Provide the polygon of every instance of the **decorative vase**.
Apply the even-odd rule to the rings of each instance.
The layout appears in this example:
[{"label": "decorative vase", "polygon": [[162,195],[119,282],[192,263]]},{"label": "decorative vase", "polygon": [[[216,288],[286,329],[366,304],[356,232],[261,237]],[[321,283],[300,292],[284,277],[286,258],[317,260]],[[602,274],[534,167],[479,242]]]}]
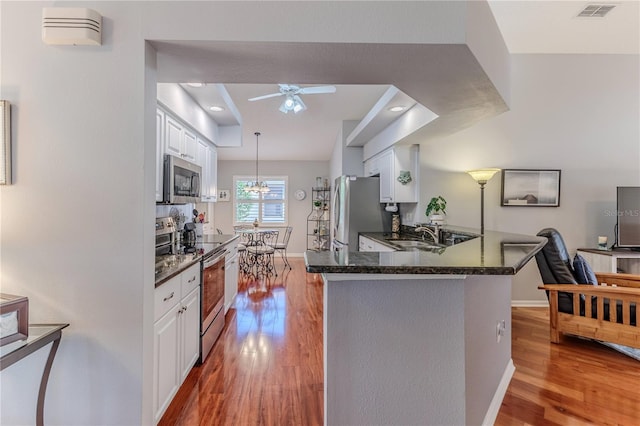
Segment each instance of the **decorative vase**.
[{"label": "decorative vase", "polygon": [[444,216],[441,214],[432,214],[430,217],[430,223],[436,225],[443,225],[444,223]]}]

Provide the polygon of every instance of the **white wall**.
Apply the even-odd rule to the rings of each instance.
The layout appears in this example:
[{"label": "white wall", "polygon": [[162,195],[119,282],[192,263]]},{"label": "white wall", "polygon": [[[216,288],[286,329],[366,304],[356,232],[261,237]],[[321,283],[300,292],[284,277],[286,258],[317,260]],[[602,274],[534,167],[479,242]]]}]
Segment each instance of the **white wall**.
[{"label": "white wall", "polygon": [[[259,171],[261,176],[287,176],[289,185],[287,194],[288,200],[288,224],[293,227],[288,248],[289,255],[300,256],[306,249],[306,232],[307,216],[312,212],[311,187],[315,185],[315,177],[329,178],[329,161],[259,161]],[[255,176],[255,161],[218,161],[218,188],[233,190],[233,176]],[[215,227],[219,228],[226,234],[233,234],[233,201],[225,202],[218,201],[214,206]],[[301,201],[295,199],[294,194],[297,189],[302,189],[306,191],[308,197]]]},{"label": "white wall", "polygon": [[337,177],[344,175],[350,175],[363,176],[363,147],[346,147],[346,137],[351,133],[358,123],[357,121],[343,121],[342,126],[339,131],[332,151],[332,155],[330,161],[330,181],[334,182]]},{"label": "white wall", "polygon": [[[604,55],[512,55],[511,110],[446,138],[423,143],[421,147],[421,202],[418,211],[423,212],[431,196],[442,194],[448,201],[448,223],[479,228],[480,187],[463,171],[482,167],[562,169],[560,208],[500,207],[501,175],[497,175],[487,184],[485,192],[485,225],[486,229],[529,234],[534,234],[545,227],[555,227],[561,232],[571,253],[580,247],[595,247],[597,235],[608,235],[613,242],[615,218],[605,213],[615,209],[616,186],[640,184],[639,79],[640,73],[639,56]],[[514,279],[513,300],[545,300],[544,294],[535,288],[541,280],[533,260]]]},{"label": "white wall", "polygon": [[158,83],[157,88],[158,102],[167,109],[179,117],[193,129],[210,142],[217,144],[219,143],[219,131],[218,126],[213,120],[190,96],[178,83]]},{"label": "white wall", "polygon": [[[50,377],[45,409],[46,424],[139,424],[150,419],[150,392],[150,365],[143,360],[152,358],[153,233],[154,201],[151,193],[155,179],[154,139],[153,132],[155,85],[145,86],[145,79],[153,80],[153,64],[145,69],[145,61],[153,61],[153,55],[145,56],[145,44],[140,33],[137,9],[125,9],[114,3],[95,5],[104,16],[104,46],[47,46],[41,41],[40,25],[43,6],[51,6],[51,2],[2,3],[2,95],[13,103],[14,185],[2,187],[2,291],[30,297],[30,322],[67,322],[72,325],[65,331]],[[23,402],[37,392],[37,381],[31,380],[41,372],[31,359],[2,371],[3,392],[1,402],[2,424],[35,424],[35,405]],[[6,392],[16,383],[26,379],[31,388],[22,393]]]}]

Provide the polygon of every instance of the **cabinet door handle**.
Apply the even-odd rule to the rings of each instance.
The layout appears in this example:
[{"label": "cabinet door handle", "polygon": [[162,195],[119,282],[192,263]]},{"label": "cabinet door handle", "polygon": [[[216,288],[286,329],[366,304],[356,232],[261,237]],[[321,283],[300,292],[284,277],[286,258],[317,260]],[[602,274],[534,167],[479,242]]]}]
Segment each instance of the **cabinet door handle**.
[{"label": "cabinet door handle", "polygon": [[165,302],[173,298],[174,296],[174,292],[171,292],[170,295],[164,298],[163,301],[165,301]]},{"label": "cabinet door handle", "polygon": [[190,283],[194,281],[195,281],[196,277],[194,275],[192,278],[188,280],[188,283]]}]

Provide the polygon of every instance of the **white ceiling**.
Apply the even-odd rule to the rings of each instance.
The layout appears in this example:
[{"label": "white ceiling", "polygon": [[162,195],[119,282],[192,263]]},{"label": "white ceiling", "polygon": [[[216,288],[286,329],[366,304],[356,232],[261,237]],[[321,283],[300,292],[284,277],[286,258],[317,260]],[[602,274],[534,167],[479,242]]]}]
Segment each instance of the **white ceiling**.
[{"label": "white ceiling", "polygon": [[[517,54],[521,53],[534,54],[540,53],[559,54],[640,54],[640,1],[634,0],[596,1],[576,0],[561,1],[537,0],[522,1],[504,0],[489,0],[490,6],[510,53]],[[590,4],[610,4],[616,6],[603,18],[592,17],[588,18],[577,18],[579,12]]]},{"label": "white ceiling", "polygon": [[[293,73],[281,72],[274,74],[265,73],[265,84],[255,80],[258,84],[224,84],[242,118],[243,146],[239,148],[219,148],[219,158],[223,160],[255,159],[255,131],[260,131],[260,160],[328,160],[343,120],[361,120],[393,82],[397,86],[404,82],[400,77],[394,77],[395,70],[389,70],[389,81],[381,81],[369,75],[372,70],[361,68],[362,82],[375,84],[353,84],[353,76],[341,80],[321,77],[323,70],[318,70],[317,75],[308,77],[310,81],[287,80]],[[531,0],[527,1],[494,0],[489,2],[508,49],[513,54],[549,53],[554,54],[640,54],[639,28],[640,0],[618,0],[613,3],[617,6],[604,18],[577,18],[576,16],[588,3],[582,0],[554,1]],[[335,84],[337,88],[336,94],[315,94],[301,96],[309,109],[298,114],[284,114],[278,111],[282,96],[249,103],[249,98],[279,91],[277,83],[296,84],[303,86]],[[212,105],[218,105],[223,102],[212,83],[202,88],[185,88],[205,110]],[[201,62],[202,52],[194,49],[190,58],[188,49],[181,48],[179,61]],[[223,114],[210,113],[218,123],[227,124],[234,120],[227,110]],[[195,72],[193,79],[217,84],[213,75]],[[407,90],[407,94],[418,99],[422,98]],[[171,50],[171,46],[165,45],[161,50]],[[403,63],[403,67],[411,67],[411,63]],[[383,75],[386,70],[376,70]],[[328,71],[326,75],[336,75]]]}]

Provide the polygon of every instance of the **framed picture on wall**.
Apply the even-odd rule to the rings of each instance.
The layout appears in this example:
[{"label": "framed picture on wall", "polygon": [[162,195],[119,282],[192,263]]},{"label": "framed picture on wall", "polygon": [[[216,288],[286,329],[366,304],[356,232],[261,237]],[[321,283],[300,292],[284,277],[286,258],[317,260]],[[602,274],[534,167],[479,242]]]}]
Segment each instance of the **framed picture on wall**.
[{"label": "framed picture on wall", "polygon": [[560,200],[560,180],[561,170],[515,169],[503,169],[502,174],[501,206],[518,207],[558,207]]}]

